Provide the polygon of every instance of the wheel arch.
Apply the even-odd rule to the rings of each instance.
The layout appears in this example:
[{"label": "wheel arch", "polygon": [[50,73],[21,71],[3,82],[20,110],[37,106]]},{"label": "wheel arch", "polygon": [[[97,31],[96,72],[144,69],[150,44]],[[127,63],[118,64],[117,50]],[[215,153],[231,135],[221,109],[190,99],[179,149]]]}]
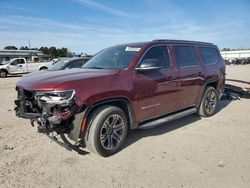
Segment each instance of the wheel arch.
[{"label": "wheel arch", "polygon": [[92,105],[91,106],[87,112],[86,114],[87,118],[88,119],[90,115],[93,111],[101,106],[106,105],[116,106],[122,109],[126,115],[128,119],[129,127],[130,129],[134,129],[135,128],[135,124],[133,108],[131,104],[127,98],[123,97],[116,97],[118,98],[109,99],[97,102]]},{"label": "wheel arch", "polygon": [[8,70],[4,68],[1,68],[0,70],[3,71],[7,72],[8,74]]},{"label": "wheel arch", "polygon": [[219,80],[213,79],[215,80],[210,80],[206,82],[205,83],[202,87],[201,94],[199,97],[199,100],[196,106],[197,107],[199,107],[201,102],[206,89],[206,88],[210,86],[210,87],[214,87],[217,92],[218,92]]},{"label": "wheel arch", "polygon": [[3,71],[7,73],[5,74],[9,74],[8,70],[4,68],[1,68],[0,71]]},{"label": "wheel arch", "polygon": [[218,90],[219,81],[217,80],[212,80],[208,82],[205,84],[205,85],[204,89],[209,86],[211,87],[215,87],[214,88],[217,92]]},{"label": "wheel arch", "polygon": [[43,66],[39,68],[39,71],[48,69],[48,67],[44,66]]}]

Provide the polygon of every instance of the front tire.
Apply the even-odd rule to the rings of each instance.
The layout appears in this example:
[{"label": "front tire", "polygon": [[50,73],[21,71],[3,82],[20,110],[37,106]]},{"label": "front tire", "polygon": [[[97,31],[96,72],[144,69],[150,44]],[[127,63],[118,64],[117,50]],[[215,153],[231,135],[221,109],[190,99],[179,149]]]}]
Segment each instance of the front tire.
[{"label": "front tire", "polygon": [[198,109],[198,112],[200,116],[205,117],[209,117],[215,114],[218,101],[218,95],[215,89],[216,88],[210,87],[206,87],[201,103]]},{"label": "front tire", "polygon": [[89,125],[86,136],[85,141],[87,147],[90,151],[94,153],[102,156],[107,157],[116,153],[120,150],[121,146],[126,138],[128,131],[128,123],[127,118],[124,112],[121,108],[114,106],[108,106],[104,105],[94,110],[90,118]]},{"label": "front tire", "polygon": [[0,77],[3,78],[7,77],[8,72],[5,70],[0,70]]}]

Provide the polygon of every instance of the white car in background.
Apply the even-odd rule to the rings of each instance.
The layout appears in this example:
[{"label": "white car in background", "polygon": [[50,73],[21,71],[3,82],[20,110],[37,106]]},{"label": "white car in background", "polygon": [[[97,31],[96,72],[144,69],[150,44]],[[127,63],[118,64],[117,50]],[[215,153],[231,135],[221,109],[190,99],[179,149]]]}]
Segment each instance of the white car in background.
[{"label": "white car in background", "polygon": [[39,63],[35,62],[27,62],[25,58],[14,58],[6,62],[3,62],[0,66],[0,78],[7,77],[7,75],[21,74],[33,72],[44,70],[48,69],[53,63],[52,61],[48,62],[43,62]]}]

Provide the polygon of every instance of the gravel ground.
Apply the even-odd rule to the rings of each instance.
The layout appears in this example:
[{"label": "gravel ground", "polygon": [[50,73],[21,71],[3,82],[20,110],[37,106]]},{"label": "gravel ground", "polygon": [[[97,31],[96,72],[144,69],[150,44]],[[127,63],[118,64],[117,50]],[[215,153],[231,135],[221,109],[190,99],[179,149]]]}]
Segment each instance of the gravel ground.
[{"label": "gravel ground", "polygon": [[[16,98],[15,83],[20,77],[10,77],[0,80],[0,176],[0,187],[76,187],[174,187],[178,187],[249,188],[250,184],[250,99],[244,99],[233,101],[224,100],[219,102],[218,112],[211,118],[200,118],[194,115],[148,130],[135,130],[130,133],[122,151],[115,155],[108,158],[102,158],[84,151],[83,152],[69,151],[44,135],[38,134],[36,129],[30,126],[29,121],[15,117],[13,100]],[[235,78],[250,81],[250,65],[239,65],[235,66],[227,66],[227,78]]]}]

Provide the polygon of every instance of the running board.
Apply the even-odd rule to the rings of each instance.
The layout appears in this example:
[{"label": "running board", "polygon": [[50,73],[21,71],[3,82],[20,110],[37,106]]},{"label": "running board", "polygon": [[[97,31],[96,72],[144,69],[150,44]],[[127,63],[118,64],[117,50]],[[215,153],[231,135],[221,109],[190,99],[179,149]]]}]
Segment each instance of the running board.
[{"label": "running board", "polygon": [[163,123],[169,122],[183,117],[189,115],[190,115],[197,112],[196,108],[189,108],[189,109],[175,113],[175,114],[168,115],[158,119],[145,123],[142,124],[137,128],[142,129],[147,129],[152,128],[156,126],[161,125]]}]

